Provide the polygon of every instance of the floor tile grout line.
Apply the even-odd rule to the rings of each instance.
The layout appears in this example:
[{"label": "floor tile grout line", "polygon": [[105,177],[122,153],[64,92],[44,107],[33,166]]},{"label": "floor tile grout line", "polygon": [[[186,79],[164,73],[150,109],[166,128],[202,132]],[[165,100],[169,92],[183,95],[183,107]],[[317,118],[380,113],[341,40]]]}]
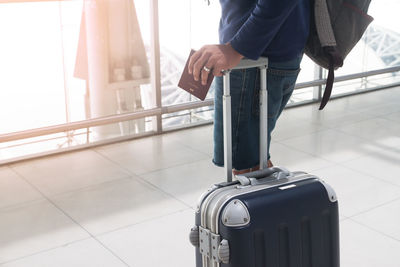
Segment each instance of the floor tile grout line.
[{"label": "floor tile grout line", "polygon": [[[47,200],[45,198],[41,198],[39,199],[35,199],[18,203],[14,204],[13,204],[6,206],[0,208],[0,212],[10,210],[8,209],[13,209],[28,205],[43,201]],[[35,188],[34,190],[36,190]]]},{"label": "floor tile grout line", "polygon": [[[190,204],[189,206],[187,203],[176,197],[170,193],[167,192],[161,188],[148,181],[139,175],[132,172],[127,168],[111,159],[101,153],[96,151],[96,153],[98,153],[102,156],[108,160],[113,162],[119,166],[122,169],[126,171],[132,175],[130,179],[134,179],[138,180],[157,190],[177,201],[182,204],[186,207],[190,208]],[[179,166],[189,164],[191,163],[186,163],[184,164],[177,165]]]},{"label": "floor tile grout line", "polygon": [[[335,166],[335,165],[340,166],[348,170],[361,174],[378,181],[386,184],[387,185],[395,186],[400,188],[400,186],[396,184],[391,183],[385,180],[366,174],[363,173],[356,170],[354,170],[346,166],[339,163],[336,164],[331,166],[318,169],[319,170],[321,170]],[[342,216],[350,219],[351,218],[371,211],[382,206],[384,206],[396,201],[400,200],[400,192],[398,196],[393,199],[388,201],[386,201],[368,209],[357,213],[350,216],[346,216],[342,215]]]},{"label": "floor tile grout line", "polygon": [[[344,168],[348,170],[353,171],[359,174],[369,177],[369,178],[373,178],[379,181],[392,186],[399,187],[400,189],[400,185],[395,183],[370,174],[359,170],[353,169],[352,168],[347,166],[348,165],[344,165],[345,162],[342,162],[337,164]],[[357,160],[364,157],[368,157],[367,156],[363,156],[361,157],[349,160],[350,161]]]},{"label": "floor tile grout line", "polygon": [[[148,175],[155,174],[155,173],[167,170],[170,170],[175,168],[184,167],[182,166],[193,164],[198,162],[207,161],[212,163],[212,160],[210,158],[204,159],[191,162],[183,164],[181,164],[174,166],[167,167],[162,169],[154,170],[148,172],[137,174],[134,175],[139,176],[143,178],[143,179],[145,178],[141,176]],[[217,167],[220,168],[222,167]]]},{"label": "floor tile grout line", "polygon": [[124,230],[128,228],[136,226],[150,222],[156,220],[173,215],[183,212],[191,210],[194,212],[195,212],[192,206],[191,208],[187,208],[180,210],[174,211],[167,214],[162,215],[154,217],[141,221],[131,224],[119,227],[112,230],[107,231],[94,235],[99,238],[100,238],[105,235],[113,233],[117,231]]},{"label": "floor tile grout line", "polygon": [[63,247],[66,246],[72,245],[72,244],[80,242],[87,240],[92,239],[92,237],[89,237],[85,238],[72,241],[58,246],[43,250],[23,256],[18,258],[13,259],[2,262],[0,262],[0,267],[3,265],[7,264],[21,260],[34,256],[55,250]]},{"label": "floor tile grout line", "polygon": [[40,191],[38,191],[36,187],[32,186],[32,184],[26,181],[25,177],[23,177],[20,173],[16,172],[12,166],[5,165],[6,168],[11,172],[17,176],[18,178],[19,179],[27,185],[29,186],[29,188],[35,191],[41,195],[42,197],[43,198],[34,199],[13,204],[8,206],[2,207],[1,206],[0,211],[9,209],[10,208],[17,207],[31,203],[35,203],[36,202],[45,200],[42,195]]},{"label": "floor tile grout line", "polygon": [[48,197],[51,198],[59,197],[65,195],[69,194],[82,192],[88,190],[92,188],[100,187],[108,184],[112,184],[124,181],[131,181],[132,179],[132,177],[129,173],[127,176],[103,182],[85,186],[76,189],[58,193],[54,194],[49,194]]},{"label": "floor tile grout line", "polygon": [[352,219],[356,217],[370,212],[385,206],[389,205],[394,202],[396,202],[400,200],[400,196],[398,196],[398,197],[375,206],[367,210],[359,212],[350,216],[346,216],[350,219]]},{"label": "floor tile grout line", "polygon": [[[177,139],[176,142],[177,142],[185,147],[194,151],[198,153],[203,154],[209,157],[211,156],[209,154],[199,150],[189,145],[184,142],[180,141],[182,140]],[[203,128],[210,127],[209,125],[208,125],[203,125],[205,126],[199,126],[201,127],[205,127]],[[211,134],[212,136],[212,133]]]},{"label": "floor tile grout line", "polygon": [[324,131],[331,130],[331,128],[327,127],[322,129],[321,129],[309,132],[310,133],[301,134],[297,136],[287,137],[289,138],[284,138],[276,140],[276,137],[274,141],[272,136],[271,141],[276,142],[281,142],[296,138],[298,138],[312,134],[313,134]]},{"label": "floor tile grout line", "polygon": [[[292,147],[284,143],[283,143],[276,141],[274,142],[277,143],[289,149],[291,149],[297,152],[303,153],[313,157],[316,158],[326,161],[334,165],[338,163],[331,160],[327,159],[326,159],[322,157],[319,155],[314,154],[309,152],[298,149],[299,148]],[[314,170],[314,171],[317,170],[322,169],[327,167],[322,167],[324,168],[319,168]],[[272,147],[272,144],[271,145]]]},{"label": "floor tile grout line", "polygon": [[385,233],[378,230],[372,227],[355,220],[351,218],[348,218],[348,220],[352,221],[352,222],[367,228],[372,231],[386,237],[391,239],[400,243],[400,239],[398,239]]},{"label": "floor tile grout line", "polygon": [[110,248],[107,246],[96,237],[97,236],[92,235],[92,238],[97,242],[103,247],[107,250],[114,256],[118,259],[125,265],[128,267],[132,267],[130,265],[119,256]]},{"label": "floor tile grout line", "polygon": [[78,226],[84,231],[91,237],[97,241],[97,242],[125,265],[128,267],[131,267],[127,263],[109,248],[102,243],[97,239],[95,235],[94,235],[78,222],[71,216],[41,191],[36,186],[31,183],[22,175],[17,171],[13,169],[13,171],[29,184],[34,188],[49,202],[57,209],[74,223]]},{"label": "floor tile grout line", "polygon": [[[81,187],[75,189],[69,190],[63,192],[59,192],[54,194],[47,194],[40,191],[35,187],[32,187],[32,183],[28,182],[29,186],[43,196],[44,195],[48,197],[49,198],[53,198],[68,194],[76,193],[84,191],[89,189],[108,184],[111,184],[119,182],[126,180],[127,181],[131,181],[132,179],[132,174],[130,173],[126,173],[126,176],[118,178],[111,180],[105,181],[98,183]],[[5,210],[6,209],[10,207],[16,207],[20,205],[29,204],[29,203],[38,201],[42,200],[46,200],[46,198],[40,198],[42,199],[37,199],[30,201],[28,201],[9,206],[4,207]],[[22,174],[19,174],[16,170],[12,170],[19,176],[22,177]],[[22,179],[26,182],[25,177]],[[0,208],[1,211],[3,208]]]},{"label": "floor tile grout line", "polygon": [[[357,170],[352,169],[347,166],[342,164],[343,163],[337,163],[336,165],[340,166],[346,169],[368,177],[374,179],[387,185],[395,186],[400,188],[400,185],[395,184],[390,182],[386,180],[381,179],[368,174],[363,173]],[[351,218],[371,211],[382,206],[384,206],[396,201],[400,200],[400,194],[399,196],[391,200],[384,202],[366,210],[359,212],[350,216],[345,216],[345,217],[350,219]],[[322,170],[326,168],[322,168],[318,170]]]},{"label": "floor tile grout line", "polygon": [[177,167],[185,165],[194,163],[196,162],[205,160],[210,158],[210,156],[204,153],[200,153],[204,155],[202,156],[207,156],[207,158],[204,158],[195,160],[187,161],[189,162],[175,164],[164,168],[156,169],[144,172],[139,173],[135,173],[126,167],[122,165],[116,161],[108,157],[108,156],[104,154],[103,155],[101,151],[93,150],[97,153],[98,153],[106,159],[112,162],[125,171],[134,176],[143,175],[159,171],[163,170]]},{"label": "floor tile grout line", "polygon": [[202,154],[208,157],[210,157],[210,155],[204,152],[190,146],[180,141],[176,141],[178,142],[185,147],[189,149],[194,151],[194,152]]}]

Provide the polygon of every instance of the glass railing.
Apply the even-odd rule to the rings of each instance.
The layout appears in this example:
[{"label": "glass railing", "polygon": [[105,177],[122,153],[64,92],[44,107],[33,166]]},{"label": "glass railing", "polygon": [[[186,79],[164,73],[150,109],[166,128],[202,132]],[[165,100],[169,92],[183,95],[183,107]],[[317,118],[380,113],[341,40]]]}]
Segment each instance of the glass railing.
[{"label": "glass railing", "polygon": [[[213,114],[213,87],[204,102],[198,100],[176,86],[191,47],[196,49],[205,44],[218,42],[218,19],[220,12],[218,1],[211,1],[210,7],[204,0],[139,0],[99,1],[91,0],[45,1],[10,1],[0,3],[0,32],[2,39],[0,46],[0,69],[2,74],[0,81],[0,112],[3,122],[0,126],[0,164],[27,158],[156,134],[176,129],[211,123]],[[370,13],[375,19],[361,41],[345,61],[345,66],[336,72],[337,81],[334,88],[333,97],[390,87],[399,84],[400,56],[400,26],[392,22],[400,5],[397,0],[383,0],[371,2]],[[302,70],[290,106],[318,101],[327,74],[305,57],[301,66]]]}]

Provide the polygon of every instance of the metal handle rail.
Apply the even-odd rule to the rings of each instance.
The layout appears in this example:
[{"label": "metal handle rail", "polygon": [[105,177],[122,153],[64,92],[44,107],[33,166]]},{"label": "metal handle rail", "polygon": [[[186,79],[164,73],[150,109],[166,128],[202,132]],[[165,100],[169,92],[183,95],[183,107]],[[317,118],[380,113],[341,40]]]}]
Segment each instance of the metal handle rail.
[{"label": "metal handle rail", "polygon": [[[258,67],[260,70],[260,132],[260,169],[267,167],[267,138],[265,138],[268,128],[267,116],[268,112],[267,89],[267,76],[268,58],[262,57],[257,60],[244,59],[235,67],[232,69],[244,69]],[[230,69],[224,72],[223,80],[224,82],[223,107],[224,150],[224,163],[226,178],[228,182],[232,182],[232,129],[231,106],[230,83]]]}]

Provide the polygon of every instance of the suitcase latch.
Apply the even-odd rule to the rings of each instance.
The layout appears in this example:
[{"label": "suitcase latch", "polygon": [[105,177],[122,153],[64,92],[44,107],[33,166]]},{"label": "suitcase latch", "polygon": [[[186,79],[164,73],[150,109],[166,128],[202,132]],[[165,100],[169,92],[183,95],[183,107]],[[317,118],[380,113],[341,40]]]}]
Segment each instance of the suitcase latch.
[{"label": "suitcase latch", "polygon": [[200,226],[199,229],[199,243],[200,247],[199,248],[202,255],[207,257],[212,261],[217,262],[217,263],[221,261],[219,258],[218,253],[219,246],[221,241],[221,237],[218,235],[211,232],[211,231]]}]

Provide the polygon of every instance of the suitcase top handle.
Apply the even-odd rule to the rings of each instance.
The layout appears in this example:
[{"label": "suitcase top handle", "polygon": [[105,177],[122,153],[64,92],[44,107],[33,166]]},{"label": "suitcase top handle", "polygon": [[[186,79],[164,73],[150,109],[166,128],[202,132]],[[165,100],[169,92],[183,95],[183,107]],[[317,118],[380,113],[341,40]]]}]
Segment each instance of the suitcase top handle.
[{"label": "suitcase top handle", "polygon": [[[287,169],[280,167],[274,167],[270,168],[267,168],[252,172],[247,173],[242,175],[236,175],[236,179],[239,181],[242,186],[253,185],[264,184],[264,183],[289,177],[291,174]],[[260,180],[265,178],[265,181],[260,181]]]}]

